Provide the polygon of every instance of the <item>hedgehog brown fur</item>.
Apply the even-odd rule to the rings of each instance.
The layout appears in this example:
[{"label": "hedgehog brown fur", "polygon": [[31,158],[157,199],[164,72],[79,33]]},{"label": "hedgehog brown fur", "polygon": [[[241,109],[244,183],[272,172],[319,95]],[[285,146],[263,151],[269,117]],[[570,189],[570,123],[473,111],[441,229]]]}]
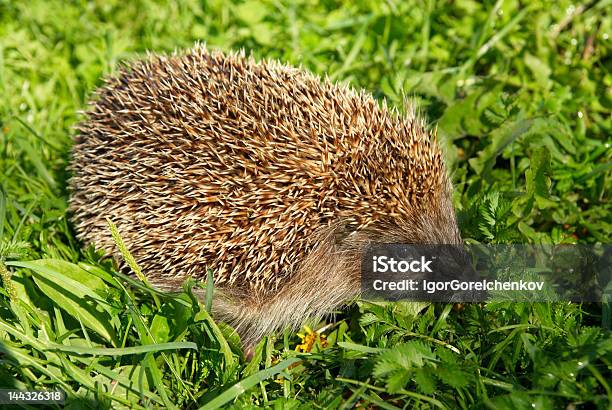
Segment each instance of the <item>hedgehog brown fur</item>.
[{"label": "hedgehog brown fur", "polygon": [[359,294],[360,254],[367,243],[461,243],[451,202],[451,186],[435,139],[412,109],[403,116],[378,104],[370,94],[322,80],[311,73],[272,61],[258,62],[242,53],[226,54],[198,46],[180,55],[152,56],[122,69],[101,88],[82,122],[73,151],[71,208],[79,239],[117,254],[104,218],[109,217],[116,223],[125,242],[153,285],[166,289],[178,289],[187,277],[205,278],[207,268],[213,268],[218,291],[212,312],[235,326],[248,346],[269,332],[288,326],[298,327],[307,317],[325,315]]}]

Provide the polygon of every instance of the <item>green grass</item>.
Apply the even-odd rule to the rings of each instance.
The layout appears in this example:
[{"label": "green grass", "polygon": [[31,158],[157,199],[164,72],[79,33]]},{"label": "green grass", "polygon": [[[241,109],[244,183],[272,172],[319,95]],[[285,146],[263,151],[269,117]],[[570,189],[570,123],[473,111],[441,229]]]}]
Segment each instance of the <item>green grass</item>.
[{"label": "green grass", "polygon": [[124,276],[92,249],[81,249],[67,218],[67,165],[74,125],[91,92],[121,61],[137,58],[147,51],[166,52],[201,41],[224,50],[246,48],[259,57],[274,57],[369,91],[401,108],[405,96],[417,101],[430,122],[437,125],[456,184],[455,203],[465,239],[489,243],[611,243],[612,228],[610,197],[612,158],[611,1],[571,2],[457,1],[250,1],[234,4],[221,0],[207,2],[97,1],[42,1],[14,2],[0,1],[0,256],[0,388],[58,388],[66,391],[71,408],[149,407],[166,408],[198,408],[203,405],[266,406],[273,408],[508,408],[609,408],[612,404],[612,317],[610,306],[599,304],[528,304],[494,303],[462,306],[396,303],[385,305],[358,302],[324,328],[328,346],[319,341],[310,353],[295,353],[301,337],[288,333],[260,343],[251,362],[245,362],[231,329],[212,319],[190,289],[207,284],[188,282],[180,296],[160,294],[139,281]]}]

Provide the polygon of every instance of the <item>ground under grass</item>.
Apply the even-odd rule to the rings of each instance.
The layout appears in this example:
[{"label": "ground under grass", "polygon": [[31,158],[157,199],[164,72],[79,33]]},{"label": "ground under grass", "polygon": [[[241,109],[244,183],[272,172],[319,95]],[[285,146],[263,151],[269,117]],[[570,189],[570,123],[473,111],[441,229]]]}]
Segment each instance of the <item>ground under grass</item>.
[{"label": "ground under grass", "polygon": [[91,92],[123,60],[135,59],[146,51],[167,52],[201,41],[226,51],[243,47],[259,57],[274,57],[364,89],[400,108],[406,95],[416,100],[444,144],[456,188],[455,202],[464,239],[488,243],[610,243],[612,61],[609,54],[612,29],[611,2],[435,1],[249,1],[232,4],[222,0],[180,2],[72,1],[0,1],[0,276],[0,388],[65,390],[70,408],[196,408],[204,406],[303,408],[607,408],[612,405],[612,344],[610,307],[604,304],[544,304],[492,303],[461,306],[399,303],[386,305],[358,302],[326,324],[321,335],[308,329],[263,340],[251,361],[246,362],[230,329],[210,318],[205,303],[193,298],[189,282],[180,296],[155,293],[138,281],[123,276],[94,249],[81,249],[67,218],[67,167],[74,125]]}]

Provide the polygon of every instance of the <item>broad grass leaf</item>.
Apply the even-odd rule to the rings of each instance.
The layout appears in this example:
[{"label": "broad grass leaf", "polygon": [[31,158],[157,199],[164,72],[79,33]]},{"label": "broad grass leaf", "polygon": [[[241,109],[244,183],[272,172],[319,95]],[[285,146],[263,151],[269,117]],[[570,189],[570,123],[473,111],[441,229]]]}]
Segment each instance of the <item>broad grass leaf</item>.
[{"label": "broad grass leaf", "polygon": [[135,355],[152,352],[158,352],[166,350],[189,349],[197,350],[197,345],[192,342],[174,342],[170,343],[163,343],[147,344],[138,346],[115,348],[100,348],[90,347],[68,346],[57,344],[53,344],[49,346],[49,350],[56,350],[81,355],[93,355],[112,356]]},{"label": "broad grass leaf", "polygon": [[30,368],[38,371],[58,386],[66,391],[71,391],[71,387],[64,379],[63,375],[57,371],[56,366],[51,365],[44,359],[32,355],[30,350],[26,348],[12,346],[5,343],[0,343],[0,351],[3,355],[3,361],[15,363],[18,366]]},{"label": "broad grass leaf", "polygon": [[539,209],[543,209],[557,206],[557,202],[550,199],[550,192],[551,183],[549,175],[550,175],[550,152],[545,148],[539,148],[535,150],[530,159],[531,163],[531,167],[525,172],[527,194],[533,196]]},{"label": "broad grass leaf", "polygon": [[525,53],[525,64],[530,70],[533,74],[536,81],[540,86],[546,89],[550,88],[550,76],[552,71],[548,65],[537,57],[529,53]]},{"label": "broad grass leaf", "polygon": [[250,361],[247,365],[243,370],[242,374],[246,377],[246,376],[250,376],[254,374],[258,371],[264,355],[263,353],[267,343],[267,339],[264,338],[256,345],[254,353]]},{"label": "broad grass leaf", "polygon": [[338,342],[338,346],[348,350],[352,350],[357,351],[368,354],[371,353],[380,353],[383,349],[371,347],[358,344],[349,342]]},{"label": "broad grass leaf", "polygon": [[111,274],[96,266],[81,261],[78,265],[79,267],[95,276],[99,277],[109,284],[116,285],[116,280]]},{"label": "broad grass leaf", "polygon": [[170,330],[169,321],[167,317],[159,314],[156,314],[153,319],[150,327],[151,335],[157,343],[168,342],[170,334]]},{"label": "broad grass leaf", "polygon": [[[44,277],[55,282],[74,294],[83,298],[88,297],[103,300],[106,298],[108,287],[100,278],[90,273],[73,263],[57,259],[41,259],[33,261],[15,261],[7,262],[8,265],[26,268],[31,270],[40,277]],[[103,303],[101,308],[108,309]]]},{"label": "broad grass leaf", "polygon": [[495,164],[497,158],[510,144],[529,131],[533,123],[532,119],[518,119],[518,120],[505,124],[491,133],[492,142],[486,148],[479,152],[477,158],[473,158],[468,161],[471,167],[480,175],[484,175],[488,174]]},{"label": "broad grass leaf", "polygon": [[88,328],[96,332],[103,338],[116,344],[115,335],[109,308],[105,303],[104,296],[106,285],[101,279],[89,273],[76,265],[66,261],[50,259],[43,259],[35,261],[7,262],[7,265],[29,269],[34,273],[33,277],[40,290],[48,296],[54,303]]},{"label": "broad grass leaf", "polygon": [[219,343],[219,348],[220,352],[224,357],[225,362],[224,365],[224,376],[227,380],[231,379],[233,370],[238,366],[238,362],[235,359],[229,343],[228,342],[220,328],[206,310],[201,310],[194,316],[194,322],[204,322],[209,328],[212,333],[213,338]]},{"label": "broad grass leaf", "polygon": [[542,148],[535,150],[530,159],[531,161],[531,167],[525,172],[527,193],[531,195],[536,195],[545,197],[549,196],[550,180],[548,177],[550,170],[550,155],[547,149]]}]

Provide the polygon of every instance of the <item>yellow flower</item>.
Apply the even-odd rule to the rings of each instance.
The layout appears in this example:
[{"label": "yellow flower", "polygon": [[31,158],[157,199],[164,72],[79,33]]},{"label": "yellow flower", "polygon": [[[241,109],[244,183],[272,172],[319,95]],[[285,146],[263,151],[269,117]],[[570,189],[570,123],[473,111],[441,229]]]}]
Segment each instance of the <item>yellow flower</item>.
[{"label": "yellow flower", "polygon": [[296,351],[306,353],[311,352],[318,339],[321,347],[328,347],[328,342],[325,335],[313,330],[309,326],[304,326],[305,334],[297,333],[301,340],[301,343],[296,346]]}]

